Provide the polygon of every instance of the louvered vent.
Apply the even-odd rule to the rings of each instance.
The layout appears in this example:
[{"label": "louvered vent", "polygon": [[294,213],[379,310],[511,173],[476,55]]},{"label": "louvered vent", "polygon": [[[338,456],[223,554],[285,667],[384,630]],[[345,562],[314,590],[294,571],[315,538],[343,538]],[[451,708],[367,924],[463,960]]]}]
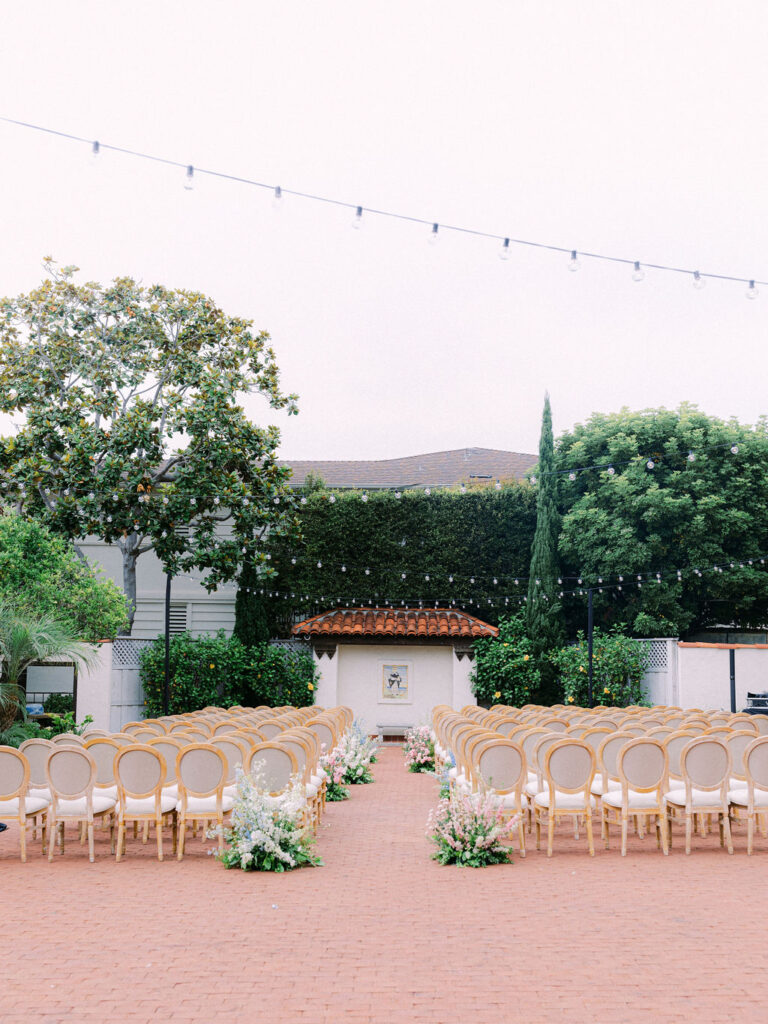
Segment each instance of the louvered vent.
[{"label": "louvered vent", "polygon": [[171,635],[184,633],[187,629],[187,603],[171,603],[169,611],[169,634]]}]

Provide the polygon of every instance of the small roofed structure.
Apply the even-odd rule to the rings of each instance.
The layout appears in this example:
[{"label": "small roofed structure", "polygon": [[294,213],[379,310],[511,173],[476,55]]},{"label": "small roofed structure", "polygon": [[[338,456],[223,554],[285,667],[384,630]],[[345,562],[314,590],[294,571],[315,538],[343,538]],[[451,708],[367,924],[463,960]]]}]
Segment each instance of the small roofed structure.
[{"label": "small roofed structure", "polygon": [[432,707],[443,702],[458,708],[475,702],[470,679],[474,655],[473,644],[478,639],[498,636],[498,628],[464,612],[448,608],[427,609],[376,607],[332,609],[297,623],[292,630],[294,637],[310,639],[320,676],[316,700],[321,706],[348,705],[371,733],[400,735],[409,727],[428,722]]}]

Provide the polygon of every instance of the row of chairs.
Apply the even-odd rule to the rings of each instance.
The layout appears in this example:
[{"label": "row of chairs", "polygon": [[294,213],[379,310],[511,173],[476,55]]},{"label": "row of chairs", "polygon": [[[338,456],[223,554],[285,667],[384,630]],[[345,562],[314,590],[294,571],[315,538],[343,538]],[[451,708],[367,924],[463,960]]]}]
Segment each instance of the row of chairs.
[{"label": "row of chairs", "polygon": [[127,724],[117,735],[93,728],[82,736],[63,734],[51,740],[29,739],[18,749],[0,746],[0,815],[19,820],[21,860],[26,860],[26,827],[31,820],[34,839],[38,826],[49,861],[53,856],[53,836],[64,851],[64,824],[79,823],[83,842],[88,837],[90,860],[94,861],[94,823],[100,820],[109,828],[112,851],[119,861],[125,850],[127,824],[133,823],[135,836],[141,824],[146,843],[150,824],[156,829],[158,859],[163,860],[162,828],[172,827],[174,853],[182,859],[187,825],[206,831],[209,824],[216,825],[222,849],[224,819],[234,806],[237,770],[259,774],[259,783],[276,803],[298,781],[304,787],[306,825],[316,828],[324,806],[325,777],[319,762],[324,751],[332,750],[353,719],[349,708],[209,709],[187,715]]},{"label": "row of chairs", "polygon": [[[458,713],[443,705],[432,710],[436,757],[446,767],[450,784],[466,792],[487,784],[498,793],[507,814],[517,816],[520,850],[525,855],[524,819],[527,814],[529,832],[535,824],[538,849],[543,825],[548,833],[547,853],[551,855],[555,823],[564,816],[573,818],[576,836],[579,822],[585,821],[590,854],[594,853],[591,812],[599,810],[603,840],[608,847],[610,825],[620,827],[624,856],[630,820],[642,836],[648,823],[655,826],[659,846],[667,853],[673,820],[684,820],[686,831],[686,853],[690,852],[693,825],[704,831],[716,815],[723,843],[732,851],[730,820],[747,821],[748,853],[752,853],[754,826],[759,823],[765,835],[768,816],[768,775],[763,760],[768,753],[768,738],[754,730],[737,727],[717,730],[675,729],[640,721],[636,714],[611,724],[599,710],[571,724],[569,715],[562,718],[546,708],[547,718],[525,713],[526,709],[493,708],[490,712],[471,706]],[[626,724],[635,719],[637,728]]]}]

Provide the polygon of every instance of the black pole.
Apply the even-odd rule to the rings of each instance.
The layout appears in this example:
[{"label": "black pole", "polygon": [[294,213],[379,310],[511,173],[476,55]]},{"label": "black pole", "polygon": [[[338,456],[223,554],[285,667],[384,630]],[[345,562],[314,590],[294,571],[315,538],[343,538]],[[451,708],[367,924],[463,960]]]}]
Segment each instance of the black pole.
[{"label": "black pole", "polygon": [[166,573],[165,619],[165,652],[163,701],[164,715],[169,716],[170,692],[170,614],[171,588],[172,578],[170,574]]},{"label": "black pole", "polygon": [[736,713],[736,697],[735,674],[735,649],[731,648],[729,651],[730,675],[730,696],[731,712]]},{"label": "black pole", "polygon": [[594,703],[592,692],[592,636],[595,626],[595,610],[592,605],[592,587],[587,592],[587,655],[589,659],[587,677],[587,687],[589,708],[593,708]]}]

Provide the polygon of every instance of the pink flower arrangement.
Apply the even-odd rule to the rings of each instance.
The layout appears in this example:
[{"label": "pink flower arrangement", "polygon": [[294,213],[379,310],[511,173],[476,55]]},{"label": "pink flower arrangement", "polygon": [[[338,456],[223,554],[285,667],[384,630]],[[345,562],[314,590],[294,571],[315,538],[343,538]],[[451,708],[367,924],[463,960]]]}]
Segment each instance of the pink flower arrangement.
[{"label": "pink flower arrangement", "polygon": [[404,748],[406,766],[410,772],[429,772],[434,771],[435,763],[434,742],[430,727],[425,725],[406,730]]},{"label": "pink flower arrangement", "polygon": [[510,850],[501,845],[501,841],[517,823],[517,818],[505,822],[502,804],[499,798],[490,790],[480,790],[474,793],[462,794],[455,787],[450,796],[440,801],[436,810],[430,813],[427,824],[427,836],[436,847],[433,858],[443,864],[453,864],[476,867],[510,862]]}]

